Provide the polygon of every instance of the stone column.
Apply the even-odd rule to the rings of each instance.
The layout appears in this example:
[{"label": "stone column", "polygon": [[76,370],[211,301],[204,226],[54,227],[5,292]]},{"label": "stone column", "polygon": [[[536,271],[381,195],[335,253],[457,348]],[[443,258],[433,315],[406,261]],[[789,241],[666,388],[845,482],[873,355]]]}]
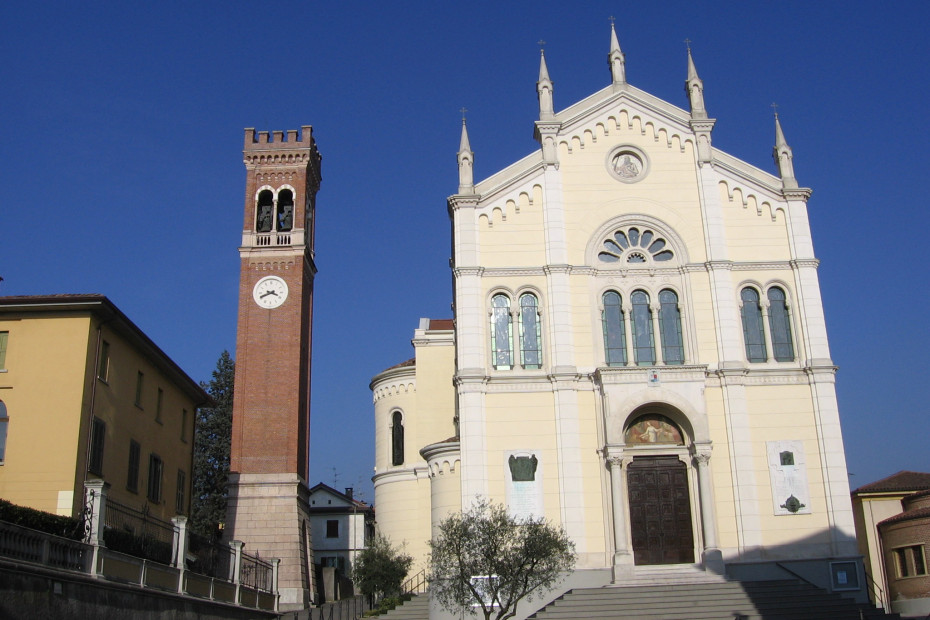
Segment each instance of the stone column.
[{"label": "stone column", "polygon": [[632,313],[631,309],[623,308],[621,310],[624,316],[624,336],[626,344],[627,357],[626,366],[633,366],[636,364],[635,359],[634,348],[632,334]]},{"label": "stone column", "polygon": [[712,449],[710,445],[695,446],[694,462],[698,475],[698,489],[703,537],[702,558],[704,569],[720,574],[724,574],[724,566],[721,553],[718,547],[717,536],[717,528],[713,487],[709,465]]},{"label": "stone column", "polygon": [[770,303],[767,298],[762,298],[763,292],[760,292],[760,297],[761,317],[764,337],[764,341],[766,348],[766,361],[770,362],[774,361],[774,347],[769,320],[769,313]]},{"label": "stone column", "polygon": [[274,596],[274,611],[278,611],[279,606],[278,583],[279,567],[281,560],[277,558],[273,558],[269,560],[272,566],[272,577],[271,590]]},{"label": "stone column", "polygon": [[613,578],[614,583],[620,581],[624,578],[632,576],[633,556],[630,549],[627,531],[626,490],[623,467],[626,460],[619,454],[608,452],[606,459],[610,471],[611,491],[611,506],[613,515],[614,541],[615,551],[614,555]]}]

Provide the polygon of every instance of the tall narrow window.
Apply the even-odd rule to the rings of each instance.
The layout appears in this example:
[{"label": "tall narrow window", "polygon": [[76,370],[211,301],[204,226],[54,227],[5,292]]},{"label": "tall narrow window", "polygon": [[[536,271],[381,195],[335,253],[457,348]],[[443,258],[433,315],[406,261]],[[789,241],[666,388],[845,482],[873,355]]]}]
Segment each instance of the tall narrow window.
[{"label": "tall narrow window", "polygon": [[186,476],[185,472],[179,469],[177,472],[176,501],[175,510],[177,514],[184,514],[186,491]]},{"label": "tall narrow window", "polygon": [[161,423],[162,421],[162,413],[164,394],[163,390],[160,388],[158,388],[157,393],[156,406],[155,417],[155,421]]},{"label": "tall narrow window", "polygon": [[8,429],[9,419],[6,406],[4,402],[0,399],[0,466],[5,462],[5,449]]},{"label": "tall narrow window", "polygon": [[5,363],[9,332],[5,331],[0,331],[0,370],[5,370],[6,368]]},{"label": "tall narrow window", "polygon": [[129,456],[127,470],[127,489],[135,494],[138,490],[138,485],[140,462],[141,448],[139,443],[130,439],[129,452]]},{"label": "tall narrow window", "polygon": [[285,189],[280,192],[278,197],[277,216],[277,230],[286,232],[292,230],[293,226],[294,199],[292,190]]},{"label": "tall narrow window", "polygon": [[273,194],[271,190],[262,190],[259,194],[257,204],[257,209],[256,232],[271,232],[273,221]]},{"label": "tall narrow window", "polygon": [[102,341],[99,353],[100,355],[98,365],[98,378],[105,382],[108,380],[108,375],[110,359],[110,355],[109,350],[110,346],[107,341]]},{"label": "tall narrow window", "polygon": [[402,465],[404,461],[404,436],[403,417],[401,412],[395,411],[392,416],[391,438],[392,442],[392,465]]},{"label": "tall narrow window", "polygon": [[603,303],[602,320],[606,361],[608,366],[624,366],[627,362],[625,320],[622,305],[622,300],[619,294],[613,291],[608,291],[603,296]]},{"label": "tall narrow window", "polygon": [[631,314],[634,354],[634,359],[637,365],[642,366],[654,365],[655,361],[655,355],[654,338],[650,308],[650,302],[648,294],[643,291],[634,291],[631,296],[631,302],[632,310]]},{"label": "tall narrow window", "polygon": [[326,538],[339,538],[339,520],[327,520],[326,525]]},{"label": "tall narrow window", "polygon": [[663,363],[670,365],[680,365],[684,363],[684,357],[680,313],[677,294],[673,290],[666,289],[659,292],[660,310],[660,329]]},{"label": "tall narrow window", "polygon": [[106,426],[105,422],[94,416],[92,424],[90,460],[88,466],[88,470],[92,473],[103,476],[103,467],[104,447],[106,435]]},{"label": "tall narrow window", "polygon": [[498,294],[492,298],[491,326],[493,363],[494,368],[500,370],[508,370],[513,366],[512,341],[512,319],[510,313],[510,301],[507,296]]},{"label": "tall narrow window", "polygon": [[142,408],[142,396],[144,380],[144,373],[138,370],[135,391],[135,396],[134,403],[136,407]]},{"label": "tall narrow window", "polygon": [[746,287],[741,292],[742,309],[741,314],[747,358],[749,362],[766,362],[767,354],[759,294],[754,288]]},{"label": "tall narrow window", "polygon": [[791,361],[795,360],[789,316],[786,300],[786,294],[781,288],[771,287],[767,293],[769,304],[769,323],[774,357],[776,361]]},{"label": "tall narrow window", "polygon": [[541,369],[541,331],[540,327],[538,302],[535,295],[527,293],[520,296],[520,317],[521,365],[527,369]]},{"label": "tall narrow window", "polygon": [[148,481],[147,496],[150,501],[154,503],[160,503],[162,496],[163,464],[162,459],[155,454],[150,454]]}]

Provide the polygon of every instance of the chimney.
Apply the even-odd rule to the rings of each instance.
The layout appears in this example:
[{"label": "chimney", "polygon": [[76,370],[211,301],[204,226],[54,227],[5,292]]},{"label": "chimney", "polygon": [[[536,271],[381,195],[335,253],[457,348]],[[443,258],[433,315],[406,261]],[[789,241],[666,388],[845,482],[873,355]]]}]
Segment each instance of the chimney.
[{"label": "chimney", "polygon": [[353,491],[354,491],[353,487],[349,487],[345,488],[345,494],[351,501],[353,498]]}]

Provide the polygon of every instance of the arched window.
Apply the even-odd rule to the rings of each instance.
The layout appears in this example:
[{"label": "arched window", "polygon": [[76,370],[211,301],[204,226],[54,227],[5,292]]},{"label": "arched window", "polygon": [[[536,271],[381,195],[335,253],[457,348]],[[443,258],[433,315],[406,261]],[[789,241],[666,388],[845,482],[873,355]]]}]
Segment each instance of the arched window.
[{"label": "arched window", "polygon": [[284,189],[279,193],[277,211],[277,230],[285,232],[292,230],[293,226],[294,206],[294,199],[293,192],[288,189]]},{"label": "arched window", "polygon": [[680,365],[684,363],[684,357],[681,327],[680,310],[678,304],[678,296],[673,290],[665,289],[659,293],[660,308],[659,317],[663,362],[668,365]]},{"label": "arched window", "polygon": [[269,232],[272,230],[273,218],[273,191],[265,189],[259,193],[257,204],[256,232]]},{"label": "arched window", "polygon": [[526,293],[520,296],[520,310],[519,321],[520,343],[521,363],[524,369],[541,369],[541,333],[539,315],[538,301],[535,295]]},{"label": "arched window", "polygon": [[5,450],[9,420],[5,403],[0,399],[0,464],[3,464],[5,460]]},{"label": "arched window", "polygon": [[774,357],[776,361],[793,361],[795,357],[793,348],[791,328],[785,292],[781,288],[771,287],[767,293],[769,304],[769,324]]},{"label": "arched window", "polygon": [[513,367],[512,336],[512,319],[510,313],[510,299],[505,295],[499,294],[492,297],[491,322],[491,346],[493,359],[492,364],[495,369],[502,370],[507,370]]},{"label": "arched window", "polygon": [[741,298],[742,304],[741,315],[747,358],[749,362],[765,362],[767,358],[764,330],[759,294],[754,288],[746,287],[741,292]]},{"label": "arched window", "polygon": [[404,436],[403,417],[401,411],[395,411],[392,416],[391,436],[392,452],[392,465],[402,465],[404,461]]},{"label": "arched window", "polygon": [[603,294],[603,302],[602,321],[606,362],[608,366],[624,366],[627,362],[625,321],[622,306],[622,300],[619,294],[613,291],[609,291]]},{"label": "arched window", "polygon": [[648,294],[640,290],[632,292],[631,299],[632,310],[631,314],[634,354],[634,360],[638,366],[655,365],[655,357],[654,338],[650,307],[650,302]]}]

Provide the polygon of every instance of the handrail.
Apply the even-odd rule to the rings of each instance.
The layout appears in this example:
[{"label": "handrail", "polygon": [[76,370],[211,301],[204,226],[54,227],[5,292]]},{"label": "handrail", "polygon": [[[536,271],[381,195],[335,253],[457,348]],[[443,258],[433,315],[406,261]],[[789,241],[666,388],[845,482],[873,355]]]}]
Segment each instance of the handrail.
[{"label": "handrail", "polygon": [[879,607],[887,610],[885,602],[884,590],[879,583],[875,581],[867,570],[863,569],[867,582],[870,586],[869,591],[870,595],[874,593],[876,600],[872,601],[874,606],[878,608]]},{"label": "handrail", "polygon": [[775,565],[799,579],[804,582],[820,589],[824,589],[819,585],[812,582],[808,579],[792,570],[780,562],[775,562]]},{"label": "handrail", "polygon": [[423,569],[416,574],[405,581],[401,587],[401,592],[404,594],[417,594],[426,592],[428,584],[426,569]]}]

